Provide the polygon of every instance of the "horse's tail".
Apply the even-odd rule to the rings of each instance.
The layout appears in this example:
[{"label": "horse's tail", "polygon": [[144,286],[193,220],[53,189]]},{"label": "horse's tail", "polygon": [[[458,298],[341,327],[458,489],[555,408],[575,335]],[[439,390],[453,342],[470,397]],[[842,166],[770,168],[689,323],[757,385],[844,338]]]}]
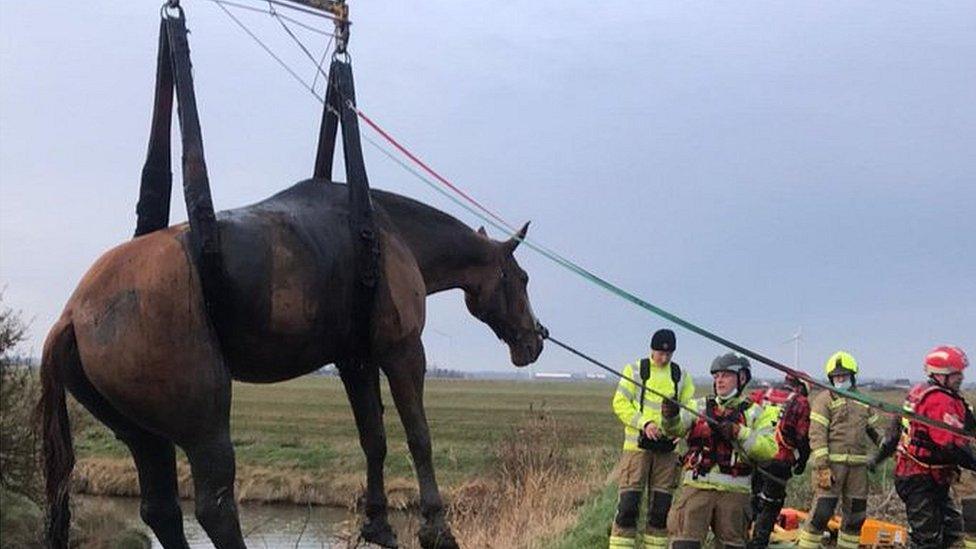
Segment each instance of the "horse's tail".
[{"label": "horse's tail", "polygon": [[75,459],[66,402],[65,388],[62,375],[65,368],[71,364],[80,362],[73,325],[63,318],[54,327],[48,337],[43,351],[40,375],[42,386],[42,394],[37,406],[37,410],[41,423],[48,512],[46,531],[46,547],[58,549],[67,548],[70,518],[69,501],[69,478],[75,463]]}]

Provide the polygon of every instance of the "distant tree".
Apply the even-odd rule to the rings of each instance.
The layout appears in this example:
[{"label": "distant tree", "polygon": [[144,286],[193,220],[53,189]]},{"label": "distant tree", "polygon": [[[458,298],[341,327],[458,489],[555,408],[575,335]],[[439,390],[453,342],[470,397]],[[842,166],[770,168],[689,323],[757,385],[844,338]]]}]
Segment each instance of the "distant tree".
[{"label": "distant tree", "polygon": [[433,366],[428,368],[426,372],[426,376],[432,378],[465,379],[465,375],[462,371]]}]

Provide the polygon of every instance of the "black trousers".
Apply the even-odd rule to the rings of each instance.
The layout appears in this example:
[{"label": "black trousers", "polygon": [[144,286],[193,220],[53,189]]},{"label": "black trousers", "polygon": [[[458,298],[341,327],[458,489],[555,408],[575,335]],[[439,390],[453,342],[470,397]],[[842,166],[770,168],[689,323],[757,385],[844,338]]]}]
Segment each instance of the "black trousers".
[{"label": "black trousers", "polygon": [[784,503],[786,495],[786,485],[792,474],[792,466],[786,462],[773,461],[753,473],[752,484],[751,510],[754,521],[751,539],[747,546],[751,548],[763,548],[768,546],[771,533]]},{"label": "black trousers", "polygon": [[949,485],[935,483],[931,477],[925,474],[895,478],[896,491],[905,504],[909,526],[911,547],[921,549],[942,549],[950,546],[962,537],[962,521],[961,514],[954,504],[949,492]]}]

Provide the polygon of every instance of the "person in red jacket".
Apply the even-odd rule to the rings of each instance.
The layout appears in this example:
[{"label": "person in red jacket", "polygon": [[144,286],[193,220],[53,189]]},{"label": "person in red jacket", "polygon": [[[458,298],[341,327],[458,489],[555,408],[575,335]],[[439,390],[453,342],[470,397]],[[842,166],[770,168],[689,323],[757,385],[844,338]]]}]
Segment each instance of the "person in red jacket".
[{"label": "person in red jacket", "polygon": [[[961,514],[954,504],[950,494],[950,485],[958,476],[960,467],[976,471],[976,453],[970,444],[970,438],[953,431],[902,418],[889,432],[878,453],[868,461],[869,468],[873,468],[897,446],[895,473],[896,491],[905,504],[910,528],[911,547],[929,549],[948,547],[960,540],[962,528]],[[958,347],[941,346],[932,350],[925,358],[925,370],[929,377],[928,382],[918,385],[911,390],[905,402],[905,410],[961,429],[965,427],[967,404],[959,391],[968,362],[966,354]]]},{"label": "person in red jacket", "polygon": [[772,406],[779,407],[780,413],[775,433],[778,451],[773,460],[762,466],[752,477],[752,509],[754,520],[749,548],[764,548],[768,546],[771,533],[785,501],[787,483],[791,476],[802,474],[810,455],[810,449],[808,433],[810,421],[810,407],[807,388],[804,382],[793,376],[788,375],[784,382],[774,387],[754,390],[750,395],[751,400],[763,407]]}]

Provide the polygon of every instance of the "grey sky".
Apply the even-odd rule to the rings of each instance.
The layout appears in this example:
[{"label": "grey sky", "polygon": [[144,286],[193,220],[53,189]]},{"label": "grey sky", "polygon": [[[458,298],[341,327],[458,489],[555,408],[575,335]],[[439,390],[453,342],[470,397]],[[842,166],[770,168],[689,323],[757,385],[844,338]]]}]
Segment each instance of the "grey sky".
[{"label": "grey sky", "polygon": [[[432,165],[513,222],[533,220],[530,236],[660,306],[782,360],[792,360],[792,347],[782,342],[803,325],[802,367],[817,373],[829,352],[845,347],[861,360],[865,375],[920,377],[920,357],[933,345],[950,341],[976,354],[976,10],[972,2],[508,2],[353,2],[353,55],[360,106]],[[52,2],[0,2],[0,278],[7,302],[33,319],[31,344],[36,350],[79,278],[102,251],[130,237],[152,99],[158,3],[100,0],[70,7]],[[252,203],[310,174],[321,107],[209,1],[185,0],[208,165],[218,208]],[[555,334],[616,365],[641,355],[659,320],[565,272],[528,250],[519,250],[536,312]],[[468,315],[459,292],[430,298],[427,349],[435,363],[462,369],[509,369],[506,350],[483,325]],[[367,163],[372,185],[428,201],[474,226],[479,224],[368,146]],[[240,15],[310,81],[314,69],[269,16]],[[700,374],[720,348],[680,330],[677,360]],[[583,371],[584,364],[551,347],[534,369]],[[303,31],[299,33],[321,53],[325,41]],[[186,219],[178,193],[172,220]]]}]

